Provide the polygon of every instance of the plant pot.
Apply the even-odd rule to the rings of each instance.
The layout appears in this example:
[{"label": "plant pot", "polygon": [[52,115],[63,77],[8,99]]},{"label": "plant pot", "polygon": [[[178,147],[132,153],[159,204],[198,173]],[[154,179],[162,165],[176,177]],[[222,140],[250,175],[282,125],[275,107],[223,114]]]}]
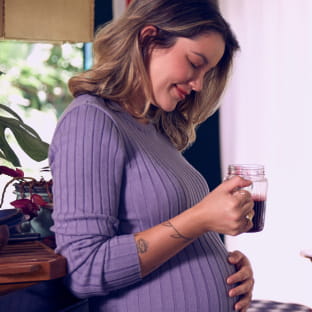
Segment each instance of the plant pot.
[{"label": "plant pot", "polygon": [[14,193],[16,194],[17,199],[30,198],[32,194],[36,194],[40,195],[47,204],[43,206],[40,206],[40,210],[38,211],[38,215],[29,221],[26,221],[21,224],[21,232],[39,233],[41,238],[44,238],[49,236],[53,236],[54,234],[50,229],[53,224],[52,216],[53,208],[52,184],[52,180],[47,181],[43,180],[37,181],[25,181],[14,184],[15,189]]},{"label": "plant pot", "polygon": [[37,194],[43,197],[43,198],[46,202],[51,203],[53,202],[52,187],[52,180],[47,181],[43,179],[42,179],[38,181],[26,181],[15,183],[13,184],[15,188],[15,192],[20,194],[21,198],[27,198],[31,196],[31,194]]}]

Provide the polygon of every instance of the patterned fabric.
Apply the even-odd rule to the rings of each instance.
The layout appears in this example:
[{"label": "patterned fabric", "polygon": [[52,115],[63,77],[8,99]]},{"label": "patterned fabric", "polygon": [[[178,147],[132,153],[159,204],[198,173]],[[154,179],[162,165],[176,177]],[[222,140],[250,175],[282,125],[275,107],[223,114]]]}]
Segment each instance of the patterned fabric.
[{"label": "patterned fabric", "polygon": [[249,306],[248,312],[282,312],[286,311],[293,312],[312,312],[312,309],[306,306],[301,305],[292,303],[285,303],[273,301],[265,300],[253,300],[250,307]]}]

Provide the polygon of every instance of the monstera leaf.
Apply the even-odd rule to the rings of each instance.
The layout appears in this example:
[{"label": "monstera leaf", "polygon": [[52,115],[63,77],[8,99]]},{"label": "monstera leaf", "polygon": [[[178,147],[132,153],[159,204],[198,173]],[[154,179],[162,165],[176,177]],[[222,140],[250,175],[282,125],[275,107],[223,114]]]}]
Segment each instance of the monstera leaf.
[{"label": "monstera leaf", "polygon": [[24,123],[22,119],[10,108],[0,103],[0,111],[3,110],[7,113],[13,117],[0,116],[0,157],[12,163],[14,166],[19,167],[21,166],[20,162],[16,154],[12,149],[7,141],[5,134],[5,131],[7,128],[11,130],[17,141],[19,145],[26,154],[31,158],[36,161],[41,161],[47,158],[49,145],[41,139],[34,129]]}]

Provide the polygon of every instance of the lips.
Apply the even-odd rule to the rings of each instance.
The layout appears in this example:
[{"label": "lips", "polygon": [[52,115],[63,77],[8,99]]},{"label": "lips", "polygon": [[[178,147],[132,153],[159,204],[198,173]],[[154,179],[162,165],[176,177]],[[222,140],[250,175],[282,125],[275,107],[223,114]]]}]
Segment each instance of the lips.
[{"label": "lips", "polygon": [[184,100],[185,98],[188,94],[188,92],[181,88],[176,85],[177,86],[175,86],[179,96],[181,100]]}]

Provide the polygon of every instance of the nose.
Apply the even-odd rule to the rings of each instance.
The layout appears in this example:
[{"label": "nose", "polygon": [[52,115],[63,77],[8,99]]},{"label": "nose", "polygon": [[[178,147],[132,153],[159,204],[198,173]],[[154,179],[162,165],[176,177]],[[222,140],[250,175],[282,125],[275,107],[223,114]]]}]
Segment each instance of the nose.
[{"label": "nose", "polygon": [[190,87],[191,85],[192,90],[197,92],[202,90],[203,86],[203,82],[204,78],[202,75],[198,75],[197,77],[189,82]]}]

